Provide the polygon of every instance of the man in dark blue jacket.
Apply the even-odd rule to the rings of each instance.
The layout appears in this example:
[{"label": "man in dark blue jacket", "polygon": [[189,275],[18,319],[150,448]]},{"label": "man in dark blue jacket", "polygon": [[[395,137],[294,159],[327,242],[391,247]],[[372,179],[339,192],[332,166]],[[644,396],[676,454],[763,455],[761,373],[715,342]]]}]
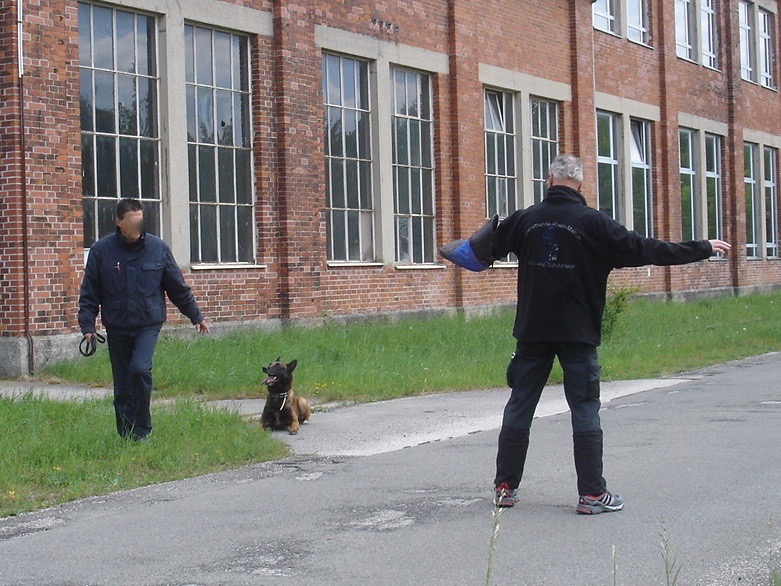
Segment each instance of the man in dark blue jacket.
[{"label": "man in dark blue jacket", "polygon": [[513,334],[518,346],[506,373],[512,392],[505,409],[498,443],[497,468],[495,480],[496,505],[507,507],[515,505],[527,453],[530,428],[536,407],[551,370],[554,358],[558,357],[564,373],[564,392],[570,408],[579,499],[576,509],[577,513],[592,514],[620,510],[624,504],[620,496],[609,493],[602,472],[603,438],[599,416],[600,372],[596,349],[601,340],[601,326],[609,273],[615,268],[653,265],[676,265],[704,260],[716,253],[725,254],[731,245],[720,240],[691,241],[677,244],[644,237],[627,229],[604,213],[589,207],[579,191],[583,176],[581,160],[571,155],[558,155],[552,163],[548,178],[549,191],[542,202],[514,213],[499,224],[493,236],[493,259],[500,259],[512,252],[518,257],[518,304]]},{"label": "man in dark blue jacket", "polygon": [[84,337],[92,342],[95,335],[95,324],[99,308],[103,325],[106,329],[114,386],[114,402],[117,430],[121,437],[138,441],[146,439],[152,429],[150,409],[152,386],[152,360],[159,333],[166,318],[165,294],[194,325],[197,332],[208,333],[208,326],[168,246],[159,238],[143,231],[143,206],[139,200],[124,198],[118,202],[116,214],[116,232],[97,241],[90,249],[79,297],[79,324]]}]

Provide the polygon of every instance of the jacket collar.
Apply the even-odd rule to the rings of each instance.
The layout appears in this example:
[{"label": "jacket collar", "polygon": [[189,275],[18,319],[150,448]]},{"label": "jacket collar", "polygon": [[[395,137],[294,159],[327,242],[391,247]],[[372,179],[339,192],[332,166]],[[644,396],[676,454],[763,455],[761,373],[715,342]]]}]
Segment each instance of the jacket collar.
[{"label": "jacket collar", "polygon": [[136,252],[140,250],[145,244],[145,239],[146,233],[142,232],[139,238],[136,242],[131,243],[127,241],[121,233],[120,227],[116,227],[115,234],[118,241],[123,248],[129,252]]},{"label": "jacket collar", "polygon": [[550,187],[544,201],[558,202],[559,201],[571,201],[580,203],[584,205],[588,205],[583,195],[571,188],[561,185],[555,185]]}]

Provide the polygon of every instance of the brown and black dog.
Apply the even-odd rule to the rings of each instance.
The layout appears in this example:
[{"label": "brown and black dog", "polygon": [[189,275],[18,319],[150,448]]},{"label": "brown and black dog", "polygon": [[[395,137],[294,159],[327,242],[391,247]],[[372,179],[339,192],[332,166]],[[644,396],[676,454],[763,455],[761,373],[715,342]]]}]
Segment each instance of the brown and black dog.
[{"label": "brown and black dog", "polygon": [[261,417],[261,425],[263,429],[271,428],[273,430],[288,430],[290,434],[297,434],[300,424],[310,419],[311,409],[308,401],[304,398],[295,396],[292,389],[292,374],[297,364],[297,359],[287,364],[280,361],[280,357],[262,370],[267,376],[262,383],[268,387],[268,396]]}]

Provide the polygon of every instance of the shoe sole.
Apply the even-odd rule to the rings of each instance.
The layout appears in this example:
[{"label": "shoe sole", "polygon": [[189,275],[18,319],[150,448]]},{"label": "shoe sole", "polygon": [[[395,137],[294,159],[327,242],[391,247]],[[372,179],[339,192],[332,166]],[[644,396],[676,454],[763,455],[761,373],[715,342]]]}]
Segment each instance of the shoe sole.
[{"label": "shoe sole", "polygon": [[514,506],[518,501],[510,501],[498,500],[500,501],[494,500],[494,505],[501,508],[510,508]]},{"label": "shoe sole", "polygon": [[577,514],[582,514],[591,515],[604,513],[621,511],[623,508],[623,504],[615,507],[601,506],[577,505],[576,510]]}]

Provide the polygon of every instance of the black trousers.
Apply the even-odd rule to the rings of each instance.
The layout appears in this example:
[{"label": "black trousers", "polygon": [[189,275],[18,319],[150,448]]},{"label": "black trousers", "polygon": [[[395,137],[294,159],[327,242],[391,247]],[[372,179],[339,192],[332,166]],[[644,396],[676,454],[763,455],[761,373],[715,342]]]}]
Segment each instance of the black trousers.
[{"label": "black trousers", "polygon": [[507,370],[508,385],[512,388],[511,396],[505,408],[502,426],[499,434],[495,484],[506,483],[513,490],[521,483],[529,442],[529,433],[536,408],[551,371],[554,359],[558,357],[563,370],[565,396],[570,408],[573,433],[574,458],[577,476],[578,494],[583,495],[598,495],[606,490],[606,483],[602,475],[603,439],[599,415],[600,403],[600,370],[596,348],[590,345],[575,343],[539,343],[527,344],[519,342],[514,356]]},{"label": "black trousers", "polygon": [[152,424],[150,408],[152,389],[152,359],[161,327],[156,326],[133,332],[107,331],[107,339],[114,384],[114,404],[117,430],[120,436],[135,439],[142,439],[152,431]]}]

